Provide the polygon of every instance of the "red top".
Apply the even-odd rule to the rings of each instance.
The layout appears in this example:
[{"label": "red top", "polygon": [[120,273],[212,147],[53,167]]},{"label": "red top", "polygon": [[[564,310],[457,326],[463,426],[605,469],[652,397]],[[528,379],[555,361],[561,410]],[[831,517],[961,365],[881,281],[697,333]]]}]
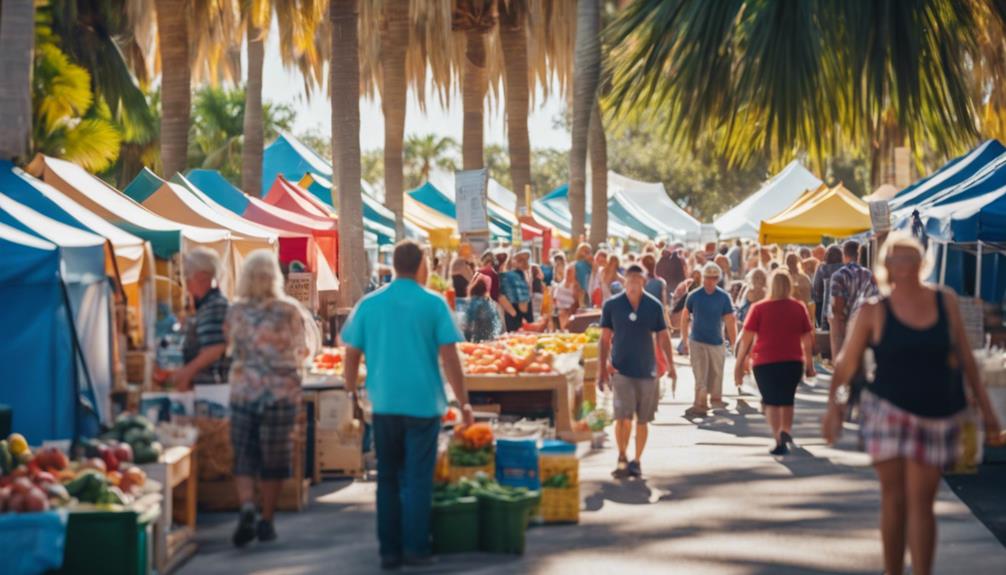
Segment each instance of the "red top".
[{"label": "red top", "polygon": [[786,362],[802,362],[804,357],[800,338],[813,330],[807,309],[803,303],[791,298],[783,300],[763,300],[752,307],[745,322],[744,329],[757,335],[752,352],[753,366]]},{"label": "red top", "polygon": [[500,281],[499,274],[490,266],[486,266],[478,270],[479,273],[490,278],[490,296],[493,301],[498,301],[500,296]]}]

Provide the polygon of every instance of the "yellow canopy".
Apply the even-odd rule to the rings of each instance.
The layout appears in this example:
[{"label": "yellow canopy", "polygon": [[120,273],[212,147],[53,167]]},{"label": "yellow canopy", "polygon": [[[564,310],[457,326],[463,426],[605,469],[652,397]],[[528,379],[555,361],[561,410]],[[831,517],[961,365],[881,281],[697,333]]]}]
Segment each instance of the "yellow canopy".
[{"label": "yellow canopy", "polygon": [[868,205],[861,199],[855,196],[839,184],[834,188],[823,190],[819,189],[802,197],[792,206],[780,214],[761,223],[759,236],[761,244],[819,244],[825,236],[837,238],[848,237],[868,230],[872,227]]},{"label": "yellow canopy", "polygon": [[414,199],[409,194],[404,194],[404,212],[403,217],[411,223],[427,232],[430,238],[431,245],[435,248],[453,249],[459,245],[459,237],[457,233],[457,224],[455,220],[433,209],[428,207]]}]

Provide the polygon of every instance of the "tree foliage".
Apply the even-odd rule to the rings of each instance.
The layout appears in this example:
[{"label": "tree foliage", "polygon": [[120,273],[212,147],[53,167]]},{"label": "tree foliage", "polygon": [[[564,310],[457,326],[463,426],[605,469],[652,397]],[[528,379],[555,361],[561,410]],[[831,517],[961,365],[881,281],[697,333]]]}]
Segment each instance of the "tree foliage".
[{"label": "tree foliage", "polygon": [[[226,90],[213,87],[205,87],[196,92],[193,100],[192,121],[190,132],[189,165],[218,170],[227,178],[235,182],[240,181],[244,117],[245,97],[244,88]],[[292,107],[286,104],[267,103],[263,104],[264,127],[265,141],[272,141],[282,132],[292,129],[295,113]]]}]

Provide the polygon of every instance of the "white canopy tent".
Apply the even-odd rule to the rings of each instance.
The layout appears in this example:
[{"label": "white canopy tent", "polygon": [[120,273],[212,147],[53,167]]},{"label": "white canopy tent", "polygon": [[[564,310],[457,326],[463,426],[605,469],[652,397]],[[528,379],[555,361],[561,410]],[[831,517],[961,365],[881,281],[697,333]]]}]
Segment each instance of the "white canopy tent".
[{"label": "white canopy tent", "polygon": [[[648,227],[657,226],[657,230],[663,235],[677,239],[698,241],[701,231],[701,223],[678,205],[670,198],[661,182],[643,182],[609,171],[608,176],[608,190],[609,198],[616,194],[627,204],[635,208],[633,215],[641,218]],[[591,185],[588,179],[586,196],[589,202]]]},{"label": "white canopy tent", "polygon": [[794,160],[781,171],[763,184],[761,188],[739,204],[716,219],[714,224],[721,239],[731,239],[738,238],[757,239],[761,222],[772,218],[788,208],[807,191],[817,189],[823,182],[803,166],[798,160]]}]

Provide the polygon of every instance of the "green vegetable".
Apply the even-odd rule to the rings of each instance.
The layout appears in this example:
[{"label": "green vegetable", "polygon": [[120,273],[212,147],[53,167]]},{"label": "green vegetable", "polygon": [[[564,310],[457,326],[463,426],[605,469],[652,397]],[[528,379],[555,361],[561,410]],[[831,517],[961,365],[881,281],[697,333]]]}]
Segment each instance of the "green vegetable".
[{"label": "green vegetable", "polygon": [[85,503],[99,503],[108,489],[108,481],[104,474],[95,470],[85,470],[72,481],[66,485],[68,494]]},{"label": "green vegetable", "polygon": [[0,477],[13,471],[14,465],[14,459],[9,451],[8,442],[5,440],[0,440]]},{"label": "green vegetable", "polygon": [[448,456],[450,465],[458,467],[479,467],[487,465],[493,460],[493,454],[489,446],[476,450],[472,450],[458,443],[452,443],[448,449]]},{"label": "green vegetable", "polygon": [[566,473],[560,473],[550,477],[542,482],[542,487],[545,488],[559,488],[558,489],[570,487],[570,479]]}]

